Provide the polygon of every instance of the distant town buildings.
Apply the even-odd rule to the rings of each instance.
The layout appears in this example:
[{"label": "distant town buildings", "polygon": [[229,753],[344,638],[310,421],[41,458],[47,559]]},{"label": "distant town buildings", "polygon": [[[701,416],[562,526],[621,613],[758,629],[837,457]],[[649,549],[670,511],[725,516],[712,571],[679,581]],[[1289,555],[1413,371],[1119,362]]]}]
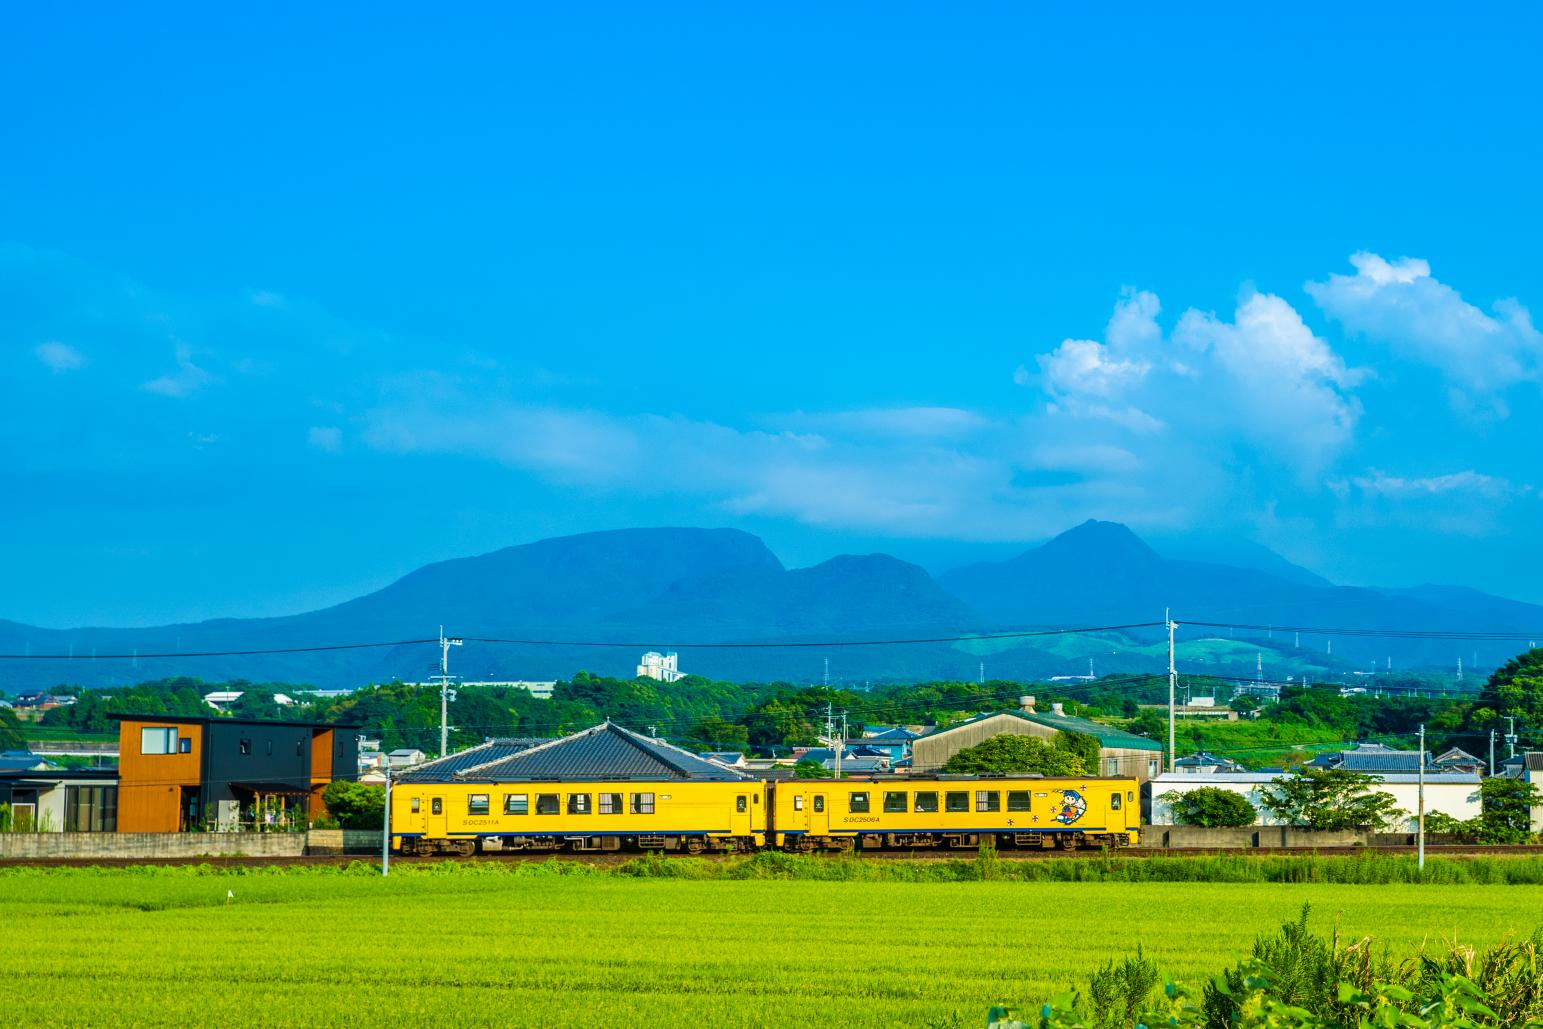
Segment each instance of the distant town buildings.
[{"label": "distant town buildings", "polygon": [[651,651],[642,655],[636,671],[636,677],[645,677],[669,683],[677,682],[686,676],[681,672],[678,667],[678,656],[676,652],[662,653]]},{"label": "distant town buildings", "polygon": [[[454,684],[455,688],[488,687],[515,688],[526,689],[535,699],[551,699],[556,685],[556,681],[507,680],[509,681],[462,681]],[[401,685],[416,687],[430,687],[438,689],[440,683],[416,682],[408,682]]]}]

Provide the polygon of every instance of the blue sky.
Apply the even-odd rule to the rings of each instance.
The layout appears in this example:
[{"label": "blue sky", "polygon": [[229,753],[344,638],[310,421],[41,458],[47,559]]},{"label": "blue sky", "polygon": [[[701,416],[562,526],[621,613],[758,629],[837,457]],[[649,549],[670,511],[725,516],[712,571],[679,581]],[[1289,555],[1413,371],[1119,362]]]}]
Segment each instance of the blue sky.
[{"label": "blue sky", "polygon": [[14,11],[0,47],[7,127],[0,149],[0,617],[46,625],[119,624],[294,611],[350,597],[428,561],[574,531],[649,524],[737,525],[759,533],[791,564],[881,549],[937,567],[1040,540],[1089,516],[1121,520],[1156,540],[1226,535],[1255,539],[1340,582],[1458,582],[1539,602],[1543,340],[1527,312],[1542,301],[1536,12],[1524,6],[1423,15],[1402,7],[1294,9],[1291,21],[1222,8],[1175,16],[1135,7],[1083,18],[987,4],[962,17],[905,5],[783,7],[763,14],[712,6],[593,6],[561,17],[497,7],[444,14],[406,6],[50,10]]}]

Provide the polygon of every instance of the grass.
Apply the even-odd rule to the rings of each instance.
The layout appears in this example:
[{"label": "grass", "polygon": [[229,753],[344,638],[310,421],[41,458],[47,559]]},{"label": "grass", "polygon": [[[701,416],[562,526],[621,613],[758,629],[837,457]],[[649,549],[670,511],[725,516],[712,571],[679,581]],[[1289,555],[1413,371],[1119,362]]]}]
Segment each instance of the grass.
[{"label": "grass", "polygon": [[[1377,936],[1398,951],[1452,936],[1479,946],[1531,931],[1543,917],[1543,886],[1148,882],[904,881],[895,871],[876,881],[756,878],[788,870],[751,861],[718,868],[742,878],[686,878],[709,863],[667,862],[664,874],[642,862],[616,869],[558,864],[401,865],[384,881],[368,869],[95,869],[0,870],[0,950],[8,957],[7,1024],[444,1025],[888,1025],[979,1024],[991,1003],[1022,1007],[1085,979],[1094,967],[1143,943],[1165,975],[1196,980],[1245,954],[1254,939],[1312,902],[1319,927]],[[845,862],[811,862],[813,869],[835,873]]]}]

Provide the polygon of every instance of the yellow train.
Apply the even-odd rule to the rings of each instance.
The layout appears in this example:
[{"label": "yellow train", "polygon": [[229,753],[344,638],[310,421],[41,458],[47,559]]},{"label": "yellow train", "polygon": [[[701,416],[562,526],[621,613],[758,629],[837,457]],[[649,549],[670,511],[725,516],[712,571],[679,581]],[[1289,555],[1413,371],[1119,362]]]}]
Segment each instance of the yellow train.
[{"label": "yellow train", "polygon": [[1137,780],[1126,778],[1018,778],[939,776],[845,779],[703,781],[642,779],[404,782],[390,792],[392,848],[407,854],[569,850],[576,851],[656,850],[688,853],[749,851],[770,847],[799,851],[887,848],[974,848],[984,841],[1007,847],[1075,849],[1082,846],[1122,847],[1138,842]]}]

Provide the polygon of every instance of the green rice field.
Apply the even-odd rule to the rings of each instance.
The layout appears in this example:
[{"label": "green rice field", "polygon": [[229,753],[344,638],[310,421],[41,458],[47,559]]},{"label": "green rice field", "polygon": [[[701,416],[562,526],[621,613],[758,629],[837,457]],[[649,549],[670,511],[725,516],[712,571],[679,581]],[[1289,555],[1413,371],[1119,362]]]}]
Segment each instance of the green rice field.
[{"label": "green rice field", "polygon": [[535,865],[403,866],[385,880],[356,869],[130,869],[0,870],[0,946],[10,973],[2,1016],[7,1026],[507,1025],[526,1026],[980,1025],[992,1003],[1021,1009],[1085,979],[1093,966],[1142,944],[1167,976],[1195,980],[1210,976],[1310,901],[1317,930],[1377,936],[1404,953],[1426,940],[1489,944],[1543,925],[1543,886],[1443,883],[1359,885],[1313,882],[938,881],[684,878]]}]

